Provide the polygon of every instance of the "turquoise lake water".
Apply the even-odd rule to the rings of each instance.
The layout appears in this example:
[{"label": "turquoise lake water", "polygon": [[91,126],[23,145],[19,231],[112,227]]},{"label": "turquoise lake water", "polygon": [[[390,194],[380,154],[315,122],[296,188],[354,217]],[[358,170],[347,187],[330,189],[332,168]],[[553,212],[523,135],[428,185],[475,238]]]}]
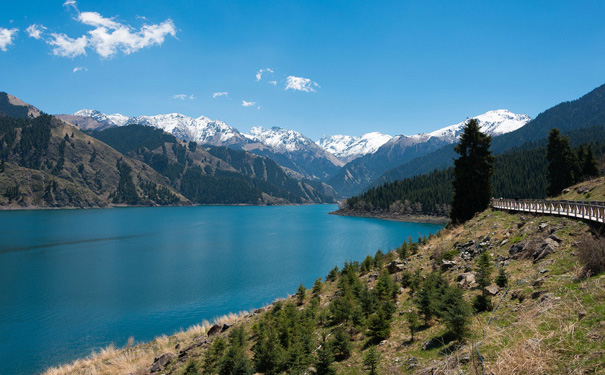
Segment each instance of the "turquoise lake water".
[{"label": "turquoise lake water", "polygon": [[227,313],[254,309],[295,292],[300,282],[310,289],[316,278],[325,276],[335,265],[342,266],[345,260],[360,260],[380,248],[384,251],[395,248],[410,236],[414,238],[438,231],[442,225],[411,223],[327,215],[336,205],[311,205],[303,206],[264,207],[216,206],[74,210],[0,211],[0,374],[34,374],[54,365],[70,361],[112,343],[122,347],[132,335],[137,342],[148,341],[161,334],[168,334]]}]

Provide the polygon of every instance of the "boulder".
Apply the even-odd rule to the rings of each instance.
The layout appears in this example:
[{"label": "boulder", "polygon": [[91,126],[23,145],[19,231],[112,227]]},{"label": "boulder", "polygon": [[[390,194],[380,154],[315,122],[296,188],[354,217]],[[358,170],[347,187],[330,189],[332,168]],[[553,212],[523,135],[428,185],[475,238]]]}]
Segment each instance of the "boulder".
[{"label": "boulder", "polygon": [[517,244],[513,244],[509,250],[509,255],[513,257],[517,257],[521,254],[524,249],[524,244],[520,243],[515,243]]},{"label": "boulder", "polygon": [[442,260],[441,265],[441,270],[444,271],[448,270],[452,268],[457,264],[455,261],[451,260]]},{"label": "boulder", "polygon": [[168,364],[169,364],[171,360],[175,358],[175,355],[171,353],[165,353],[160,356],[155,358],[153,363],[150,369],[150,373],[157,373],[165,369]]},{"label": "boulder", "polygon": [[404,265],[402,262],[398,261],[392,261],[387,265],[387,269],[390,274],[391,274],[403,271],[404,269]]},{"label": "boulder", "polygon": [[544,230],[548,227],[548,223],[540,223],[538,226],[538,231],[540,232]]},{"label": "boulder", "polygon": [[491,295],[493,296],[497,295],[500,290],[500,289],[497,285],[493,284],[487,287],[486,286],[486,291]]},{"label": "boulder", "polygon": [[469,287],[475,284],[476,280],[474,272],[466,272],[464,273],[459,275],[457,279],[458,282],[461,287]]},{"label": "boulder", "polygon": [[216,324],[210,328],[210,329],[207,334],[208,334],[208,337],[211,337],[218,334],[222,331],[222,327]]},{"label": "boulder", "polygon": [[225,332],[226,331],[230,328],[231,328],[232,325],[227,323],[225,323],[221,328],[221,332]]}]

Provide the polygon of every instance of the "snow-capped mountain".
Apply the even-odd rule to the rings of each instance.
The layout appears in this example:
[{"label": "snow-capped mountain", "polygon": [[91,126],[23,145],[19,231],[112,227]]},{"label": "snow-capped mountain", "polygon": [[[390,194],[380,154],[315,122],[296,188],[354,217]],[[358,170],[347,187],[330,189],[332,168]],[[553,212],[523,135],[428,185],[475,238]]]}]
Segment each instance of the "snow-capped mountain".
[{"label": "snow-capped mountain", "polygon": [[[260,127],[254,127],[245,135],[252,143],[244,147],[245,150],[261,155],[270,157],[279,164],[291,170],[308,178],[317,179],[322,179],[327,177],[336,172],[344,163],[333,155],[323,149],[314,142],[297,131],[274,127],[267,129]],[[265,146],[259,148],[259,144]]]},{"label": "snow-capped mountain", "polygon": [[134,124],[150,126],[161,129],[173,135],[179,139],[218,146],[242,145],[248,143],[247,139],[236,129],[219,120],[212,120],[204,116],[196,118],[191,117],[177,113],[154,115],[156,116],[143,116],[131,117],[118,114],[107,115],[95,110],[84,109],[76,112],[71,117],[91,118],[105,127],[116,126],[124,126]]},{"label": "snow-capped mountain", "polygon": [[252,127],[248,133],[243,135],[247,138],[261,143],[272,148],[275,152],[289,152],[316,147],[315,143],[310,139],[298,132],[293,130],[284,129],[280,127],[272,127],[271,129],[267,129],[260,127]]},{"label": "snow-capped mountain", "polygon": [[217,146],[223,146],[240,149],[271,158],[286,169],[292,176],[316,179],[324,178],[332,174],[344,164],[333,155],[325,151],[311,140],[298,132],[277,127],[266,129],[259,127],[252,128],[248,134],[242,134],[236,129],[219,120],[212,120],[204,116],[194,118],[178,113],[131,117],[119,114],[107,115],[95,110],[84,109],[77,112],[72,115],[57,115],[62,119],[73,123],[86,129],[103,129],[114,126],[124,126],[134,124],[150,126],[161,129],[182,140]]},{"label": "snow-capped mountain", "polygon": [[[397,167],[416,158],[427,154],[449,144],[455,143],[462,133],[462,129],[466,121],[465,121],[428,133],[423,133],[409,136],[401,135],[393,137],[375,151],[353,160],[345,165],[341,170],[327,181],[333,187],[343,195],[350,196],[358,194],[372,182],[389,169]],[[522,127],[532,119],[526,115],[515,114],[507,110],[495,110],[474,117],[479,121],[479,126],[484,132],[495,136],[510,132]]]},{"label": "snow-capped mountain", "polygon": [[323,136],[317,143],[320,147],[334,155],[341,160],[345,162],[348,162],[359,157],[370,153],[374,153],[377,149],[390,140],[393,137],[379,132],[371,132],[358,137],[346,135],[341,135]]},{"label": "snow-capped mountain", "polygon": [[[478,120],[481,130],[485,133],[495,136],[511,132],[518,129],[528,123],[531,119],[527,114],[516,114],[506,109],[500,109],[498,110],[493,110],[474,117],[474,118]],[[452,143],[461,136],[463,127],[467,120],[429,133],[428,135],[440,138]]]}]

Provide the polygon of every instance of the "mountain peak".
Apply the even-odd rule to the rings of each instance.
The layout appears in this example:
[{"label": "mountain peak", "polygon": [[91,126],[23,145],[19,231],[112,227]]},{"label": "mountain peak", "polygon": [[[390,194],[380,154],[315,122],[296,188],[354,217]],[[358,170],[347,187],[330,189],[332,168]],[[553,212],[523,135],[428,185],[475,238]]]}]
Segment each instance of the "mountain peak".
[{"label": "mountain peak", "polygon": [[374,152],[393,137],[378,132],[370,132],[358,137],[346,135],[340,135],[324,136],[316,143],[322,148],[335,156],[344,162],[348,162],[361,156]]}]

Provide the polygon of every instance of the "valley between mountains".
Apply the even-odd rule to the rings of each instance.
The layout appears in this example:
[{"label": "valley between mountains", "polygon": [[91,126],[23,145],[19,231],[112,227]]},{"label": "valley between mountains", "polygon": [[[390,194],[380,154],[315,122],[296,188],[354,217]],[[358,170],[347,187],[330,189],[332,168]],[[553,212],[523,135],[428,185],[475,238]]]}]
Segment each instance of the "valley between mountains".
[{"label": "valley between mountains", "polygon": [[[268,128],[253,127],[245,134],[223,122],[202,116],[195,118],[178,113],[132,117],[84,109],[70,115],[48,115],[39,109],[7,93],[0,93],[0,159],[2,163],[0,178],[0,206],[11,208],[64,207],[101,207],[129,205],[251,204],[256,205],[331,203],[355,196],[387,183],[430,175],[451,167],[453,151],[466,120],[426,133],[411,135],[386,135],[372,130],[361,136],[327,135],[315,141],[294,130],[277,127]],[[604,85],[574,101],[562,103],[544,111],[534,119],[503,109],[490,111],[476,116],[482,131],[494,137],[492,148],[499,164],[521,163],[516,169],[526,173],[497,174],[502,180],[495,185],[511,186],[514,179],[525,178],[541,159],[530,161],[524,155],[543,146],[549,129],[557,127],[581,144],[590,133],[591,141],[600,142],[604,131],[595,128],[605,117]],[[385,213],[384,208],[373,207],[350,213],[358,216],[375,216],[401,219],[411,215],[447,216],[448,197],[426,205],[416,197],[403,206],[415,208],[401,216]],[[509,197],[522,193],[525,198],[540,197],[539,187],[529,194],[511,189],[496,189],[496,195]]]}]

